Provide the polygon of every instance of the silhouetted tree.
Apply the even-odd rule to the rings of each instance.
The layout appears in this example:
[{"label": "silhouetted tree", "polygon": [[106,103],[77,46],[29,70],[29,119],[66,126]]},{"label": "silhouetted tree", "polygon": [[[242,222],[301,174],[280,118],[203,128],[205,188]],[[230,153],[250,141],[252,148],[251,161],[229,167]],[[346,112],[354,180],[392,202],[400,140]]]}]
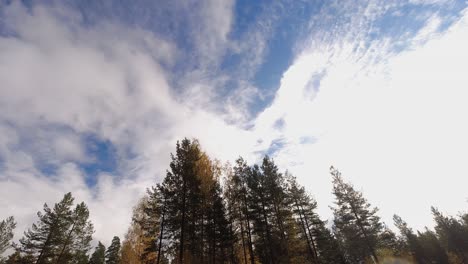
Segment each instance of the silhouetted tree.
[{"label": "silhouetted tree", "polygon": [[89,264],[105,264],[105,252],[106,250],[104,245],[99,241],[97,246],[95,247],[94,251],[91,256],[89,262]]},{"label": "silhouetted tree", "polygon": [[344,181],[339,171],[331,167],[330,172],[333,177],[333,193],[335,196],[335,202],[336,206],[332,208],[334,212],[334,223],[335,229],[345,251],[348,260],[354,263],[358,263],[366,260],[369,256],[378,262],[377,250],[383,226],[377,214],[378,209],[372,207],[363,196],[361,192],[357,191],[349,184]]},{"label": "silhouetted tree", "polygon": [[120,261],[120,250],[121,246],[120,239],[118,236],[114,236],[112,240],[111,244],[107,249],[105,255],[105,263],[108,264],[118,264]]}]

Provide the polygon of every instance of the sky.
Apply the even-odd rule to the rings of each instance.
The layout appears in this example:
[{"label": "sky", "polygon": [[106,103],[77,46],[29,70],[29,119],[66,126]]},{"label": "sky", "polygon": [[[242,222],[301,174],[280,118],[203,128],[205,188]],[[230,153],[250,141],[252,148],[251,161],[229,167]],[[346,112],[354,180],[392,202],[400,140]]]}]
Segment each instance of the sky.
[{"label": "sky", "polygon": [[267,1],[228,0],[184,1],[0,1],[0,220],[14,214],[18,224],[15,235],[16,241],[36,219],[45,201],[51,206],[71,190],[76,200],[87,202],[95,228],[94,239],[108,245],[113,235],[123,237],[130,223],[132,208],[148,188],[165,176],[176,141],[185,137],[199,139],[203,149],[212,157],[231,164],[240,155],[252,164],[258,163],[264,155],[269,154],[283,171],[287,170],[296,176],[318,202],[318,211],[324,219],[331,219],[332,189],[329,169],[332,165],[340,170],[344,178],[362,192],[372,205],[379,207],[382,220],[391,228],[393,214],[398,214],[417,230],[433,226],[430,205],[436,206],[444,213],[455,215],[467,210],[468,204],[468,127],[466,122],[468,110],[468,1],[464,0],[297,0]]}]

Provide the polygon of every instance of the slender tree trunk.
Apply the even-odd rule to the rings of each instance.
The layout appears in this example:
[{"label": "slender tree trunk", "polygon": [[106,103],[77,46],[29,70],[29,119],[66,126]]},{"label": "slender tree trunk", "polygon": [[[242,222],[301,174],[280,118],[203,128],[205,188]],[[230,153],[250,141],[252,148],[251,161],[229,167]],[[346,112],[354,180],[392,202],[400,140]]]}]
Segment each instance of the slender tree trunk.
[{"label": "slender tree trunk", "polygon": [[352,202],[349,202],[351,208],[354,215],[355,215],[357,222],[358,225],[360,229],[363,234],[367,245],[375,262],[378,263],[379,263],[379,261],[376,253],[374,248],[370,243],[369,239],[366,232],[356,211]]},{"label": "slender tree trunk", "polygon": [[64,252],[70,241],[69,241],[71,237],[72,233],[74,230],[76,223],[76,221],[74,221],[72,226],[68,234],[64,244],[59,255],[57,259],[56,264],[60,264],[60,262]]},{"label": "slender tree trunk", "polygon": [[40,264],[44,253],[45,248],[47,247],[50,241],[52,231],[49,231],[49,233],[47,237],[46,241],[43,246],[43,248],[42,248],[37,260],[35,264]]},{"label": "slender tree trunk", "polygon": [[159,239],[158,252],[157,260],[157,264],[160,264],[162,249],[162,241],[164,232],[165,216],[165,199],[164,202],[162,216],[161,223],[161,227]]},{"label": "slender tree trunk", "polygon": [[[241,238],[242,244],[244,259],[244,263],[247,264],[247,256],[245,246],[244,233],[243,220],[241,216],[240,218],[241,235]],[[240,208],[239,211],[240,213]]]},{"label": "slender tree trunk", "polygon": [[[235,255],[234,242],[233,237],[234,233],[233,226],[233,220],[232,211],[233,210],[229,209],[229,214],[230,232],[230,246],[231,252],[230,256],[231,258],[231,262],[232,264],[235,263]],[[244,250],[244,255],[245,253],[245,248]]]},{"label": "slender tree trunk", "polygon": [[183,264],[184,262],[184,235],[186,211],[186,191],[187,193],[186,186],[186,181],[187,180],[183,179],[183,183],[182,206],[181,228],[180,244],[179,249],[179,264]]},{"label": "slender tree trunk", "polygon": [[254,257],[253,246],[252,239],[249,216],[247,200],[245,192],[246,192],[245,188],[243,185],[244,191],[243,195],[244,201],[244,213],[246,220],[248,236],[248,245],[250,258],[250,262],[251,264],[255,264]]},{"label": "slender tree trunk", "polygon": [[270,263],[275,263],[274,260],[272,248],[271,241],[271,235],[268,223],[268,221],[266,213],[265,205],[263,197],[262,198],[262,206],[263,216],[265,224],[266,231],[268,243],[268,247]]},{"label": "slender tree trunk", "polygon": [[205,198],[203,198],[203,206],[202,210],[201,225],[201,237],[200,241],[201,245],[201,263],[204,263],[204,217],[206,206]]},{"label": "slender tree trunk", "polygon": [[304,216],[305,221],[308,233],[310,238],[311,244],[313,251],[316,263],[320,263],[317,252],[317,250],[313,236],[311,231],[310,230],[308,221],[306,215],[305,215],[303,207],[301,205],[301,211]]},{"label": "slender tree trunk", "polygon": [[213,264],[217,262],[215,260],[216,252],[216,215],[214,211],[213,212],[213,239],[212,237],[213,245],[213,253],[212,258],[213,262],[212,262]]},{"label": "slender tree trunk", "polygon": [[308,247],[308,251],[311,257],[314,261],[315,263],[315,256],[312,250],[311,245],[309,240],[309,236],[307,233],[305,224],[304,220],[302,216],[302,212],[299,207],[297,200],[295,202],[296,207],[298,211],[301,223],[301,224],[304,234],[305,235]]}]

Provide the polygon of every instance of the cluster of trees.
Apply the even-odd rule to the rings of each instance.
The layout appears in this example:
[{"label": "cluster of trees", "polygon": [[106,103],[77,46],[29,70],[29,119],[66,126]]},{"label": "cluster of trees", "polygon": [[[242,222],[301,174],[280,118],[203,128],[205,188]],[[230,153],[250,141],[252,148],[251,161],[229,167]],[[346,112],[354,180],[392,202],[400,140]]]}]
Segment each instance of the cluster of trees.
[{"label": "cluster of trees", "polygon": [[[73,196],[69,193],[52,208],[44,205],[44,213],[38,213],[39,219],[14,246],[15,252],[0,262],[5,263],[109,263],[142,264],[151,263],[223,263],[242,264],[269,263],[275,264],[290,263],[312,263],[317,264],[346,263],[468,263],[468,213],[458,217],[446,216],[432,207],[435,223],[435,230],[414,231],[398,216],[394,215],[394,222],[400,234],[395,233],[382,222],[378,215],[378,209],[372,206],[359,191],[343,179],[339,171],[332,167],[330,171],[332,178],[335,203],[332,207],[334,216],[331,222],[324,221],[316,212],[317,203],[290,173],[280,173],[272,159],[266,156],[259,165],[249,165],[240,157],[232,167],[212,159],[203,151],[197,141],[185,139],[176,144],[176,152],[171,157],[170,167],[163,181],[148,189],[146,194],[134,208],[132,222],[122,242],[116,236],[107,250],[100,241],[89,256],[93,230],[86,205],[82,202],[73,208]],[[0,254],[10,245],[15,225],[13,217],[0,222]]]},{"label": "cluster of trees", "polygon": [[100,241],[94,252],[89,259],[88,255],[91,247],[92,235],[95,232],[93,226],[89,219],[89,211],[85,203],[82,202],[73,207],[74,199],[71,193],[67,193],[60,202],[56,203],[52,209],[46,204],[44,204],[43,212],[36,213],[39,219],[35,224],[25,232],[23,237],[19,240],[19,244],[11,243],[13,236],[13,230],[16,225],[13,215],[0,223],[0,254],[3,254],[11,245],[15,250],[8,258],[0,257],[0,263],[10,264],[55,263],[59,264],[66,263],[86,264],[91,263],[109,263],[116,264],[120,263],[120,241],[118,237],[114,237],[111,245],[106,252]]}]

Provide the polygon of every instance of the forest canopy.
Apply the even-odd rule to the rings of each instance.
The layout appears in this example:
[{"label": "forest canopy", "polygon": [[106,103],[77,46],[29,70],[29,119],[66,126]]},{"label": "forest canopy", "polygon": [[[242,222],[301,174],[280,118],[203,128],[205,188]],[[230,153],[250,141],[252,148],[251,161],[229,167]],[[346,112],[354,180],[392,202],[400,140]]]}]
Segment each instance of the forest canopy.
[{"label": "forest canopy", "polygon": [[347,263],[468,263],[468,213],[457,216],[444,215],[436,208],[431,208],[435,223],[435,230],[414,231],[399,215],[394,215],[395,232],[380,219],[379,210],[332,166],[330,172],[335,202],[330,206],[334,215],[331,221],[326,221],[316,213],[317,203],[311,194],[288,172],[280,172],[273,159],[265,155],[260,164],[250,165],[240,156],[233,165],[221,163],[204,152],[197,140],[183,139],[177,143],[166,175],[162,181],[147,189],[146,194],[134,207],[131,224],[122,240],[115,235],[107,249],[100,240],[92,249],[93,225],[89,219],[90,213],[85,202],[76,203],[71,193],[67,193],[52,207],[44,203],[43,210],[38,212],[38,220],[26,231],[18,243],[11,243],[16,224],[13,215],[0,222],[0,254],[12,253],[0,259],[0,263],[48,264],[53,263],[105,264],[188,263],[226,263],[237,264],[274,263],[312,263],[316,264]]}]

